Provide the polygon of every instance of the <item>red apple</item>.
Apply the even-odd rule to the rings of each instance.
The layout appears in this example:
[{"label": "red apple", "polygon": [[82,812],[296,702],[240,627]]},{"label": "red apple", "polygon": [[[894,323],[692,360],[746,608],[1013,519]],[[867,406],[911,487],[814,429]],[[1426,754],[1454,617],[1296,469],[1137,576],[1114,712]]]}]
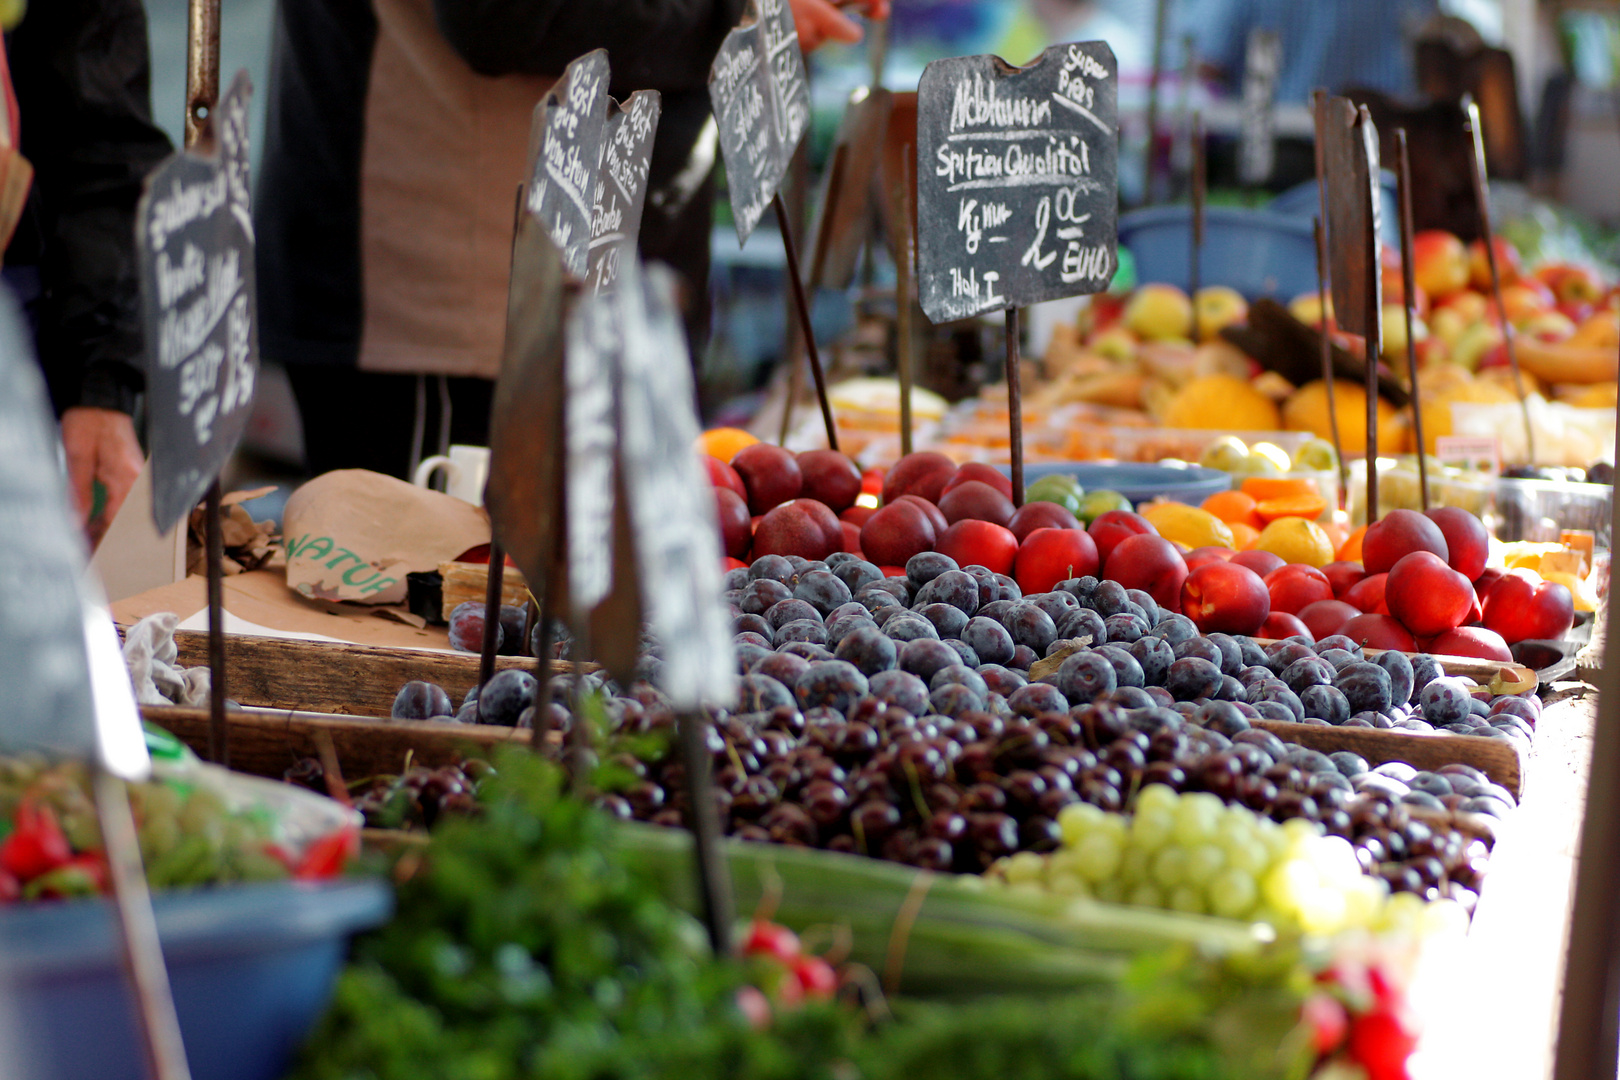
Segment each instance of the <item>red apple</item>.
[{"label": "red apple", "polygon": [[1115,546],[1130,535],[1158,535],[1157,529],[1147,520],[1134,512],[1122,510],[1104,512],[1091,522],[1088,531],[1097,546],[1100,558],[1105,565]]},{"label": "red apple", "polygon": [[895,502],[908,502],[914,504],[927,517],[934,528],[936,535],[942,532],[948,527],[949,523],[936,504],[916,495],[902,495]]},{"label": "red apple", "polygon": [[1335,598],[1344,599],[1344,594],[1353,586],[1368,576],[1361,563],[1352,561],[1330,562],[1321,568],[1322,572],[1328,579],[1332,586]]},{"label": "red apple", "polygon": [[1300,615],[1303,608],[1318,601],[1334,599],[1334,592],[1330,581],[1322,571],[1305,564],[1287,564],[1265,576],[1264,580],[1270,594],[1271,610]]},{"label": "red apple", "polygon": [[956,463],[943,454],[932,451],[914,452],[901,458],[885,475],[882,491],[882,501],[887,504],[906,494],[914,494],[936,503],[945,485],[957,471]]},{"label": "red apple", "polygon": [[1185,561],[1173,545],[1155,533],[1136,532],[1121,538],[1103,560],[1104,575],[1129,589],[1138,588],[1148,593],[1161,606],[1172,612],[1179,611],[1181,588],[1188,574]]},{"label": "red apple", "polygon": [[729,487],[715,487],[713,491],[716,507],[716,516],[723,550],[731,557],[741,557],[747,553],[753,541],[752,523],[747,506],[740,495]]},{"label": "red apple", "polygon": [[1298,613],[1298,617],[1310,631],[1313,637],[1319,641],[1324,638],[1341,632],[1341,628],[1354,618],[1362,613],[1346,602],[1330,599],[1316,601],[1308,605]]},{"label": "red apple", "polygon": [[1095,575],[1099,567],[1097,548],[1091,537],[1084,530],[1064,528],[1043,528],[1032,531],[1019,546],[1012,575],[1025,596],[1051,591],[1055,583],[1073,578]]},{"label": "red apple", "polygon": [[848,508],[839,513],[840,520],[854,525],[858,528],[864,525],[869,518],[876,512],[876,508],[857,505]]},{"label": "red apple", "polygon": [[1393,617],[1385,614],[1362,614],[1349,619],[1337,632],[1350,638],[1366,648],[1389,649],[1405,652],[1416,652],[1416,642],[1410,633]]},{"label": "red apple", "polygon": [[798,497],[802,489],[803,477],[795,455],[781,447],[765,443],[755,443],[740,450],[730,463],[741,477],[747,489],[749,507],[753,513],[762,515],[774,507]]},{"label": "red apple", "polygon": [[1388,574],[1375,574],[1365,578],[1355,584],[1341,598],[1366,613],[1381,614],[1388,614],[1385,594]]},{"label": "red apple", "polygon": [[1033,531],[1040,528],[1054,528],[1085,529],[1073,514],[1059,504],[1043,501],[1027,502],[1015,511],[1007,525],[1021,542]]},{"label": "red apple", "polygon": [[861,493],[862,481],[860,470],[849,457],[838,451],[821,449],[800,452],[797,459],[803,478],[802,494],[822,502],[836,513],[844,510],[853,505]]},{"label": "red apple", "polygon": [[797,555],[810,560],[824,559],[842,546],[842,531],[835,516],[824,505],[812,500],[795,500],[774,507],[759,519],[754,533],[753,552],[755,557],[766,554]]},{"label": "red apple", "polygon": [[861,528],[860,547],[869,560],[881,566],[903,566],[914,554],[932,549],[937,535],[933,522],[913,500],[900,500],[880,508]]},{"label": "red apple", "polygon": [[1216,561],[1225,562],[1231,560],[1236,553],[1232,549],[1214,546],[1205,546],[1188,551],[1184,557],[1190,572],[1208,563]]},{"label": "red apple", "polygon": [[1423,651],[1438,655],[1471,657],[1495,661],[1512,662],[1512,654],[1507,644],[1498,633],[1484,627],[1467,626],[1455,628],[1435,636],[1423,639],[1419,643]]},{"label": "red apple", "polygon": [[942,498],[960,484],[970,481],[976,481],[988,484],[998,490],[1011,502],[1013,494],[1013,487],[1010,479],[994,466],[978,462],[969,462],[960,466],[955,473],[946,483],[941,494]]},{"label": "red apple", "polygon": [[1533,570],[1520,568],[1507,571],[1484,595],[1483,612],[1484,625],[1501,636],[1508,644],[1527,639],[1560,639],[1570,630],[1574,615],[1573,598],[1568,588],[1562,584],[1544,581]]},{"label": "red apple", "polygon": [[1302,636],[1314,640],[1314,636],[1306,625],[1294,614],[1272,611],[1262,625],[1258,636],[1265,639],[1279,640],[1295,636]]},{"label": "red apple", "polygon": [[700,458],[712,485],[716,487],[725,487],[731,489],[746,502],[748,492],[741,477],[731,465],[711,455],[703,454]]},{"label": "red apple", "polygon": [[1183,583],[1181,597],[1182,613],[1191,619],[1202,633],[1218,632],[1250,636],[1262,627],[1270,613],[1270,598],[1263,580],[1251,570],[1224,560],[1213,560],[1192,569]]},{"label": "red apple", "polygon": [[949,524],[966,519],[984,520],[1007,526],[1012,519],[1014,508],[1009,498],[996,488],[977,480],[968,480],[955,486],[941,496],[938,508]]},{"label": "red apple", "polygon": [[1396,509],[1368,527],[1363,537],[1362,551],[1364,568],[1370,574],[1388,572],[1401,557],[1419,551],[1427,551],[1437,555],[1442,562],[1448,559],[1449,552],[1445,536],[1436,522],[1416,511],[1404,509]]},{"label": "red apple", "polygon": [[937,539],[935,550],[952,558],[961,566],[981,565],[998,574],[1012,575],[1020,543],[1009,529],[990,522],[969,519],[950,525]]},{"label": "red apple", "polygon": [[1461,507],[1445,506],[1431,509],[1426,514],[1439,528],[1447,544],[1446,562],[1455,570],[1461,573],[1471,582],[1477,580],[1484,571],[1489,551],[1489,536],[1480,519]]},{"label": "red apple", "polygon": [[1285,560],[1273,553],[1256,549],[1252,549],[1233,554],[1230,560],[1235,564],[1247,567],[1263,578],[1286,564]]},{"label": "red apple", "polygon": [[1461,574],[1449,567],[1441,556],[1422,549],[1403,556],[1390,570],[1386,581],[1385,602],[1391,613],[1417,637],[1439,634],[1458,626],[1467,618],[1475,596],[1472,584]]}]

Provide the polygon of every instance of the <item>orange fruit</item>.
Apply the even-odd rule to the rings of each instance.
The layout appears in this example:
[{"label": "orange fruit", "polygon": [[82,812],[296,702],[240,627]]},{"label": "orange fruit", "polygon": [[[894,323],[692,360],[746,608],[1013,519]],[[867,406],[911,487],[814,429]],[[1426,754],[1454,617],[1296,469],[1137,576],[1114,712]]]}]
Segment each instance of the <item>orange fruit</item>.
[{"label": "orange fruit", "polygon": [[1185,429],[1220,428],[1242,431],[1273,431],[1279,429],[1281,416],[1273,401],[1255,389],[1247,379],[1227,374],[1213,374],[1194,378],[1174,394],[1167,405],[1162,420],[1164,426]]},{"label": "orange fruit", "polygon": [[[1284,429],[1292,431],[1308,431],[1323,439],[1332,439],[1332,425],[1328,406],[1326,385],[1319,379],[1301,387],[1285,402],[1282,411]],[[1367,439],[1365,387],[1347,380],[1336,380],[1334,385],[1336,414],[1344,455],[1365,454]],[[1404,444],[1406,429],[1397,409],[1381,397],[1378,402],[1378,444],[1381,453],[1397,453]]]},{"label": "orange fruit", "polygon": [[727,463],[742,449],[760,441],[757,437],[742,429],[731,427],[723,427],[705,431],[697,438],[697,449]]},{"label": "orange fruit", "polygon": [[1306,477],[1252,476],[1245,479],[1241,486],[1242,492],[1258,502],[1319,495],[1315,480]]},{"label": "orange fruit", "polygon": [[1337,549],[1336,556],[1336,561],[1345,561],[1358,562],[1362,561],[1362,543],[1368,527],[1364,524],[1352,532]]},{"label": "orange fruit", "polygon": [[1244,524],[1257,529],[1263,527],[1264,523],[1256,512],[1256,500],[1247,493],[1237,490],[1229,490],[1216,493],[1210,496],[1201,504],[1201,508],[1230,525]]},{"label": "orange fruit", "polygon": [[1240,551],[1251,550],[1259,539],[1260,535],[1260,530],[1249,524],[1242,522],[1231,522],[1229,526],[1233,536],[1233,546]]},{"label": "orange fruit", "polygon": [[1320,517],[1326,510],[1328,505],[1326,500],[1316,494],[1263,500],[1257,504],[1256,513],[1267,523],[1283,517],[1298,517],[1314,520]]}]

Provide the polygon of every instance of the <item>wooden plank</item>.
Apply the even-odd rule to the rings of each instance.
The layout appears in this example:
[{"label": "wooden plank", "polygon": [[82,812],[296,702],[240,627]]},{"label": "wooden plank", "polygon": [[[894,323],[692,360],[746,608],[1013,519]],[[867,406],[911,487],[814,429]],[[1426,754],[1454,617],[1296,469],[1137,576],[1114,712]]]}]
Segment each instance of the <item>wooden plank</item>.
[{"label": "wooden plank", "polygon": [[1281,740],[1325,753],[1347,750],[1357,753],[1374,766],[1392,761],[1404,762],[1420,770],[1434,770],[1445,764],[1465,764],[1480,770],[1517,797],[1523,792],[1526,754],[1514,741],[1476,736],[1433,735],[1397,730],[1313,725],[1284,721],[1250,720],[1251,726],[1271,732]]},{"label": "wooden plank", "polygon": [[[388,718],[398,688],[413,679],[437,683],[449,693],[457,706],[478,680],[480,657],[474,654],[237,635],[228,636],[225,660],[230,697],[242,705],[362,717]],[[207,662],[207,633],[179,630],[175,636],[180,666],[205,666]],[[535,671],[536,660],[520,656],[497,656],[496,670],[512,668]],[[572,665],[553,661],[552,673],[572,671]]]},{"label": "wooden plank", "polygon": [[[330,736],[345,778],[351,782],[371,775],[400,773],[407,761],[432,767],[490,755],[500,744],[529,745],[528,729],[483,725],[442,724],[294,712],[233,711],[227,714],[232,752],[232,767],[238,771],[279,779],[302,757],[318,757],[317,736]],[[167,730],[196,751],[206,749],[209,716],[206,709],[145,706],[142,718]]]}]

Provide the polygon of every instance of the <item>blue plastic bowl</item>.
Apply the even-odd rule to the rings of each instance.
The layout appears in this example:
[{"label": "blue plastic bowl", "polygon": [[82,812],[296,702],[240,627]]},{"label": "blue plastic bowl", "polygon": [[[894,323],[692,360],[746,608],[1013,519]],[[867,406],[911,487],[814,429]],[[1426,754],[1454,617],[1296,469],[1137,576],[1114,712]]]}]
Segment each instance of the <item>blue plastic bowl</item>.
[{"label": "blue plastic bowl", "polygon": [[[1312,179],[1290,188],[1276,196],[1266,207],[1267,212],[1302,219],[1307,228],[1320,213],[1320,204],[1316,181]],[[1382,170],[1381,175],[1381,201],[1380,240],[1395,247],[1399,247],[1399,226],[1396,177],[1390,170]]]},{"label": "blue plastic bowl", "polygon": [[[1286,300],[1316,287],[1315,241],[1311,219],[1231,207],[1209,207],[1205,213],[1205,240],[1201,255],[1201,285],[1227,285],[1251,300],[1267,296]],[[1121,216],[1118,225],[1119,243],[1129,248],[1135,260],[1137,282],[1168,282],[1185,290],[1190,287],[1191,211],[1186,205],[1147,208]]]},{"label": "blue plastic bowl", "polygon": [[[384,883],[369,880],[317,885],[283,883],[227,887],[156,896],[153,905],[191,1070],[194,1080],[275,1080],[286,1073],[299,1046],[326,1005],[351,934],[381,924],[392,912],[392,893]],[[113,907],[109,901],[90,900],[0,908],[0,1013],[17,1047],[0,1071],[15,1080],[144,1080],[145,1073],[131,990],[123,972],[121,945]]]},{"label": "blue plastic bowl", "polygon": [[[1025,465],[1025,485],[1045,476],[1056,474],[1074,476],[1085,491],[1115,490],[1135,504],[1162,497],[1198,505],[1211,495],[1231,487],[1231,475],[1218,470],[1197,466],[1177,466],[1161,464],[1112,462],[1057,462]],[[1004,474],[1010,474],[1010,467],[998,466]]]}]

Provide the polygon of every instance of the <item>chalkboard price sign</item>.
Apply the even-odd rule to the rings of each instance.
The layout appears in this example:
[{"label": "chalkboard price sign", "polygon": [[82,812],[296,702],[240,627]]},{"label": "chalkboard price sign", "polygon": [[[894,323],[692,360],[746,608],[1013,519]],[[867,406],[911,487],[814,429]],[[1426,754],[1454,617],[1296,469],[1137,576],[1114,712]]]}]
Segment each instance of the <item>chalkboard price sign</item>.
[{"label": "chalkboard price sign", "polygon": [[809,124],[809,91],[795,26],[787,0],[751,0],[741,23],[727,35],[711,67],[709,90],[726,167],[730,201],[740,244],[744,244],[770,205],[787,170],[788,164]]},{"label": "chalkboard price sign", "polygon": [[621,252],[635,249],[644,211],[653,145],[661,110],[661,97],[656,90],[637,91],[623,106],[609,98],[609,113],[602,142],[601,163],[596,181],[586,282],[588,289],[597,293],[611,287],[616,280]]},{"label": "chalkboard price sign", "polygon": [[1013,68],[995,56],[973,56],[934,61],[924,71],[918,90],[918,171],[919,289],[922,309],[936,324],[1107,288],[1117,267],[1117,66],[1111,48],[1101,41],[1052,46],[1029,68]]},{"label": "chalkboard price sign", "polygon": [[248,419],[258,368],[254,239],[249,194],[248,104],[252,88],[245,72],[239,74],[215,113],[217,156],[190,151],[174,155],[149,177],[138,211],[137,240],[145,332],[147,385],[153,478],[153,516],[159,531],[166,531],[196,505],[236,447]]},{"label": "chalkboard price sign", "polygon": [[1336,322],[1347,332],[1368,337],[1370,353],[1376,354],[1381,340],[1382,277],[1377,254],[1382,201],[1377,131],[1370,118],[1347,98],[1337,97],[1326,100],[1322,126],[1324,178],[1328,212],[1328,234],[1331,256],[1330,278]]},{"label": "chalkboard price sign", "polygon": [[675,301],[675,281],[671,273],[656,265],[627,278],[614,297],[619,307],[624,346],[621,353],[619,447],[644,609],[664,653],[660,685],[678,711],[708,704],[729,708],[737,693],[736,659],[720,572],[721,550],[713,516],[712,494],[692,447],[699,431],[685,338]]},{"label": "chalkboard price sign", "polygon": [[536,107],[531,132],[531,171],[527,183],[526,206],[542,222],[562,256],[563,266],[576,280],[584,280],[588,270],[598,168],[601,164],[607,114],[609,67],[607,52],[599,48],[572,61]]}]

